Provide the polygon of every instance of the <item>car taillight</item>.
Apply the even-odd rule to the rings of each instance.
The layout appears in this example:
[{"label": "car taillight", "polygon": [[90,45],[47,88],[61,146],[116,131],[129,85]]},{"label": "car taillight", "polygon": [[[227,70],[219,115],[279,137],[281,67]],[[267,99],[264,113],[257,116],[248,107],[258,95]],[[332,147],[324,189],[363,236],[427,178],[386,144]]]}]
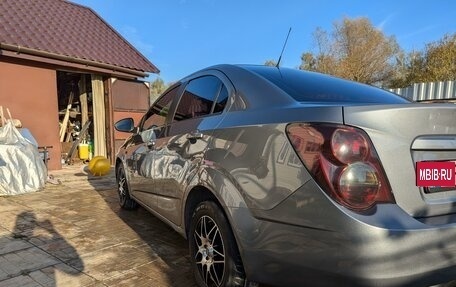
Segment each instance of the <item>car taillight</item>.
[{"label": "car taillight", "polygon": [[362,130],[352,127],[340,125],[294,123],[287,126],[287,133],[292,144],[302,161],[313,177],[323,190],[333,199],[344,206],[353,210],[365,210],[381,202],[394,202],[394,198],[377,154],[368,136]]}]

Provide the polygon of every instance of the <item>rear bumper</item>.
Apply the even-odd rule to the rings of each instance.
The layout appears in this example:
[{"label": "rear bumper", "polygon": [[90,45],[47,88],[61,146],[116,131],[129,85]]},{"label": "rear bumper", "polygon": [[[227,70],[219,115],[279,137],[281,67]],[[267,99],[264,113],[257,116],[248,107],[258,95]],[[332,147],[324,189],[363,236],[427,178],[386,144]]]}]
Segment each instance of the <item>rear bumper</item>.
[{"label": "rear bumper", "polygon": [[239,208],[230,210],[246,273],[249,280],[277,286],[328,286],[342,283],[351,286],[428,286],[447,282],[456,279],[456,223],[437,226],[426,225],[412,218],[395,205],[379,205],[371,214],[357,215],[336,206],[325,196],[319,196],[315,186],[305,186],[272,210],[264,212]]}]

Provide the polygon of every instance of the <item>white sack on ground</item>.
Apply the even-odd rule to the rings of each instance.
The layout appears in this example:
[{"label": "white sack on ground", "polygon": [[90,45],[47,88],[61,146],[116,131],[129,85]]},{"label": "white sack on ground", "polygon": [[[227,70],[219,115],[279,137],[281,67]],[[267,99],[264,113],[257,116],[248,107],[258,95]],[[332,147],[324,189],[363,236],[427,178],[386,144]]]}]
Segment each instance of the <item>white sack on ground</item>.
[{"label": "white sack on ground", "polygon": [[21,135],[11,122],[7,122],[5,126],[0,128],[0,195],[12,195],[36,191],[45,186],[47,175],[47,169],[38,151],[37,147]]}]

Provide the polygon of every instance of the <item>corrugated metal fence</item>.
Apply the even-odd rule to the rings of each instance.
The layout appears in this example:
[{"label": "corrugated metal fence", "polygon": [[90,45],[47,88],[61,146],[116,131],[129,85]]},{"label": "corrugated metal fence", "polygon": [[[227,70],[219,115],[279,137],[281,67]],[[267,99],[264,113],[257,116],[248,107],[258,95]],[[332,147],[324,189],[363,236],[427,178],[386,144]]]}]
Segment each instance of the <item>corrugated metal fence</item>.
[{"label": "corrugated metal fence", "polygon": [[437,100],[456,100],[456,81],[447,81],[443,82],[439,82],[417,83],[409,87],[394,89],[388,89],[391,91],[402,96],[414,101]]}]

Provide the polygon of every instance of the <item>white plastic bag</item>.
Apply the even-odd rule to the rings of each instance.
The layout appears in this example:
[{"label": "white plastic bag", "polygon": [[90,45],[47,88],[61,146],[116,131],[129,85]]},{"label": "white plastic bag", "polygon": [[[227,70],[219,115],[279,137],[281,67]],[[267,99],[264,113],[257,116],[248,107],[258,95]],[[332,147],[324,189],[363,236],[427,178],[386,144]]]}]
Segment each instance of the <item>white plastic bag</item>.
[{"label": "white plastic bag", "polygon": [[29,141],[23,137],[10,120],[4,126],[0,128],[0,195],[12,195],[37,191],[45,186],[47,175],[47,169],[36,147]]}]

